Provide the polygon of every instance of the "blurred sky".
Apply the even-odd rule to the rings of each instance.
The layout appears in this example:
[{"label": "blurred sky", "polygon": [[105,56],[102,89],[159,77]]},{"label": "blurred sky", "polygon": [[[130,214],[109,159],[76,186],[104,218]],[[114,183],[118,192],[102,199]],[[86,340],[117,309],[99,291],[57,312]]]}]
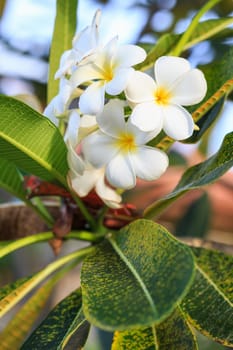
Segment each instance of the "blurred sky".
[{"label": "blurred sky", "polygon": [[[56,0],[7,0],[5,9],[0,24],[0,77],[0,92],[10,95],[21,93],[33,92],[33,85],[30,80],[46,84],[48,71],[48,65],[45,57],[48,56],[55,16],[55,12]],[[106,41],[117,33],[121,43],[134,43],[137,39],[147,19],[146,7],[139,7],[135,6],[135,0],[111,0],[105,5],[98,3],[92,0],[79,0],[78,19],[78,31],[90,24],[93,16],[97,8],[102,9],[101,25],[100,29],[101,35]],[[173,11],[177,1],[175,0],[156,0],[160,8],[151,18],[151,26],[156,32],[165,31],[171,26],[174,20]],[[224,133],[233,129],[233,103],[229,102],[225,109],[223,117],[221,119],[221,126],[216,126],[214,134],[214,140],[210,145],[210,153],[215,152],[222,140]],[[189,58],[193,65],[209,63],[213,56],[213,52],[208,42],[203,42],[193,49]],[[190,17],[194,15],[194,12],[190,10],[189,17],[178,21],[174,28],[174,32],[183,32],[190,22]],[[210,11],[203,19],[219,17],[216,12]],[[146,35],[143,39],[148,42],[155,41],[155,36]]]}]

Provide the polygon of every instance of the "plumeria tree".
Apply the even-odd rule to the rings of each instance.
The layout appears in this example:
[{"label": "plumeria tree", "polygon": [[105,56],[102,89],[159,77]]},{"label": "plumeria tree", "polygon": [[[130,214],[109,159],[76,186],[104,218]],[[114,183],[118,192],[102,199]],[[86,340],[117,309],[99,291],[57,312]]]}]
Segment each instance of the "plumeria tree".
[{"label": "plumeria tree", "polygon": [[[184,57],[187,49],[206,39],[212,40],[217,36],[224,39],[230,34],[226,29],[233,21],[231,17],[200,21],[201,17],[220,0],[209,0],[194,17],[184,34],[165,34],[153,45],[122,45],[117,35],[106,42],[100,37],[101,14],[99,9],[88,26],[75,35],[76,25],[77,0],[57,1],[57,12],[51,49],[47,107],[41,114],[19,100],[0,95],[0,186],[20,199],[43,219],[47,226],[47,231],[9,241],[2,241],[0,247],[1,258],[20,248],[41,242],[50,242],[57,254],[66,240],[75,240],[88,242],[85,247],[59,257],[36,273],[5,286],[0,289],[0,313],[2,317],[25,297],[29,296],[0,335],[1,349],[70,349],[81,349],[85,345],[91,325],[114,333],[112,350],[120,349],[193,350],[198,348],[195,329],[217,342],[233,348],[232,278],[229,273],[233,266],[233,258],[220,250],[192,246],[177,238],[156,222],[158,217],[172,203],[187,192],[214,182],[233,165],[233,133],[226,135],[218,152],[208,159],[187,169],[172,192],[138,211],[137,206],[127,202],[125,194],[135,190],[139,180],[154,181],[167,171],[169,164],[169,151],[174,142],[197,143],[212,126],[233,86],[233,50],[230,46],[222,59],[197,69]],[[56,306],[32,332],[31,327],[56,284],[63,276],[81,262],[81,287],[77,276],[76,289]],[[56,204],[56,213],[52,213],[41,196],[52,197]]]}]

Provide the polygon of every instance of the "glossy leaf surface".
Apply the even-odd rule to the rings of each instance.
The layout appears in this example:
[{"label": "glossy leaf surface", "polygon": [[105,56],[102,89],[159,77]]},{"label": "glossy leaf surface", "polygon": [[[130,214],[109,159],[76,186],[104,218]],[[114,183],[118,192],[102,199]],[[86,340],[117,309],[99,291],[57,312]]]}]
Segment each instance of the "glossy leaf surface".
[{"label": "glossy leaf surface", "polygon": [[86,342],[89,330],[89,324],[86,320],[82,312],[82,302],[81,291],[79,290],[71,294],[63,300],[51,311],[47,317],[33,333],[21,348],[23,350],[29,350],[37,348],[41,350],[81,350]]},{"label": "glossy leaf surface", "polygon": [[174,190],[169,194],[162,199],[156,202],[150,206],[145,210],[145,217],[150,218],[154,217],[158,215],[178,198],[190,190],[195,189],[214,182],[229,169],[230,169],[233,164],[233,132],[225,136],[224,140],[218,152],[209,159],[190,168],[184,173],[180,181]]},{"label": "glossy leaf surface", "polygon": [[58,129],[48,119],[21,102],[10,97],[0,96],[0,157],[13,162],[16,166],[25,171],[38,176],[49,181],[56,180],[66,186],[66,175],[68,168],[66,157],[67,151],[66,146]]},{"label": "glossy leaf surface", "polygon": [[2,188],[13,195],[19,198],[20,199],[25,200],[26,198],[26,192],[23,186],[23,177],[20,173],[18,169],[11,163],[4,159],[0,158],[0,188]]},{"label": "glossy leaf surface", "polygon": [[195,337],[190,328],[179,309],[177,308],[173,314],[167,319],[163,322],[157,326],[146,327],[141,329],[133,330],[129,331],[115,332],[113,341],[112,350],[128,350],[132,349],[149,350],[196,350],[197,346]]},{"label": "glossy leaf surface", "polygon": [[53,278],[44,285],[38,289],[34,295],[27,301],[11,320],[0,334],[0,342],[2,350],[8,350],[17,349],[24,340],[31,328],[43,309],[46,303],[57,280],[57,278]]},{"label": "glossy leaf surface", "polygon": [[81,282],[83,294],[84,313],[89,321],[98,327],[108,330],[122,330],[159,323],[171,313],[180,299],[184,296],[188,289],[193,276],[193,259],[188,247],[172,237],[165,228],[149,220],[137,220],[117,233],[109,236],[107,240],[96,246],[94,253],[87,257],[82,265]]},{"label": "glossy leaf surface", "polygon": [[187,317],[189,322],[203,334],[224,345],[233,347],[233,280],[232,276],[233,266],[233,257],[217,251],[200,248],[193,248],[196,260],[197,272],[191,288],[187,295],[182,301],[181,306]]}]

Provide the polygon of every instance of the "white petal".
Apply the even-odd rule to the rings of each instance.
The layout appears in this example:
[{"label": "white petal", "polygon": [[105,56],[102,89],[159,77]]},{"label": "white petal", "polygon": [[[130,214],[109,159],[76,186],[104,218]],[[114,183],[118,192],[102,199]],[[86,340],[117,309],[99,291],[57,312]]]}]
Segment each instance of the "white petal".
[{"label": "white petal", "polygon": [[136,174],[140,178],[149,181],[159,178],[163,174],[167,168],[169,163],[167,155],[163,152],[157,149],[149,147],[143,146],[139,147],[138,151],[129,155]]},{"label": "white petal", "polygon": [[159,86],[164,86],[162,87],[168,88],[172,86],[176,80],[181,78],[186,72],[190,70],[190,66],[189,62],[185,59],[180,57],[168,56],[161,56],[155,63],[154,69],[156,82]]},{"label": "white petal", "polygon": [[96,79],[102,79],[103,74],[97,70],[95,66],[91,63],[89,64],[77,67],[77,68],[72,74],[70,78],[70,81],[74,87],[76,87],[85,82]]},{"label": "white petal", "polygon": [[77,154],[75,150],[72,146],[69,141],[67,141],[67,145],[68,149],[67,159],[69,167],[72,171],[78,175],[82,175],[85,168],[84,162],[82,158]]},{"label": "white petal", "polygon": [[115,143],[115,139],[102,133],[101,131],[97,131],[90,135],[85,138],[82,142],[82,149],[84,156],[94,167],[98,168],[102,167],[106,164],[114,157],[118,150],[114,144]]},{"label": "white petal", "polygon": [[141,62],[146,58],[146,54],[145,50],[138,46],[134,45],[120,45],[117,50],[114,60],[117,62],[120,62],[120,65],[124,67],[130,67],[135,65]]},{"label": "white petal", "polygon": [[129,157],[120,153],[115,156],[107,166],[106,169],[106,177],[110,184],[115,187],[118,188],[128,189],[134,187],[136,184],[136,177],[130,161]]},{"label": "white petal", "polygon": [[66,50],[62,55],[60,61],[60,66],[56,73],[54,78],[57,79],[61,77],[67,73],[68,72],[70,72],[70,69],[75,63],[74,55],[72,50]]},{"label": "white petal", "polygon": [[56,107],[57,105],[57,101],[59,98],[58,94],[57,96],[54,97],[47,106],[44,111],[43,114],[47,117],[48,117],[57,127],[59,123],[57,118],[55,116],[60,114]]},{"label": "white petal", "polygon": [[134,71],[132,68],[120,68],[114,71],[114,78],[106,84],[106,92],[109,94],[114,96],[117,95],[123,91],[126,87],[129,80],[131,76]]},{"label": "white petal", "polygon": [[79,54],[79,60],[80,60],[94,50],[98,45],[99,38],[98,37],[98,28],[100,20],[101,11],[97,10],[93,18],[91,26],[88,26],[85,28],[75,36],[72,42],[72,44],[74,48]]},{"label": "white petal", "polygon": [[123,102],[119,100],[115,99],[113,99],[105,105],[102,113],[97,116],[97,121],[101,130],[105,133],[109,135],[114,137],[118,137],[119,133],[120,133],[125,130],[124,111],[123,106]]},{"label": "white petal", "polygon": [[203,73],[198,69],[193,69],[184,74],[183,76],[173,87],[171,91],[173,97],[171,101],[173,103],[180,104],[186,106],[198,103],[199,102],[203,99],[205,95],[207,90],[207,86],[205,78]]},{"label": "white petal", "polygon": [[99,175],[99,177],[95,187],[96,191],[96,192],[99,196],[105,203],[108,206],[112,208],[118,208],[120,207],[121,197],[115,190],[106,185],[105,181],[104,176]]},{"label": "white petal", "polygon": [[[157,130],[154,130],[149,132],[145,132],[138,128],[136,125],[132,124],[131,119],[130,117],[127,122],[126,129],[129,134],[133,134],[134,136],[135,141],[137,145],[143,145],[145,144],[154,138],[158,134]],[[162,128],[162,123],[161,126]]]},{"label": "white petal", "polygon": [[93,83],[84,91],[80,97],[79,103],[79,107],[82,113],[85,114],[95,115],[99,113],[103,110],[104,105],[104,101],[105,87],[102,81]]},{"label": "white petal", "polygon": [[78,136],[78,140],[79,144],[82,139],[98,129],[98,125],[96,121],[96,117],[91,115],[83,115],[80,119],[80,124]]},{"label": "white petal", "polygon": [[87,195],[95,186],[96,182],[98,178],[98,174],[89,170],[88,170],[84,172],[82,176],[76,176],[71,170],[68,174],[68,178],[74,191],[81,197],[83,197]]},{"label": "white petal", "polygon": [[75,110],[73,110],[70,114],[68,124],[65,135],[64,136],[64,141],[68,140],[74,149],[78,142],[78,132],[80,124],[80,117],[77,111]]},{"label": "white petal", "polygon": [[152,102],[148,102],[150,103],[145,103],[139,104],[135,107],[131,115],[130,119],[131,123],[135,125],[141,130],[145,132],[152,131],[156,134],[157,134],[161,131],[162,127],[163,119],[162,108],[154,103]]},{"label": "white petal", "polygon": [[166,134],[176,140],[182,140],[187,138],[191,136],[193,132],[194,128],[194,123],[192,117],[190,113],[180,106],[173,105],[169,105],[171,106],[164,107],[164,124],[163,128]]},{"label": "white petal", "polygon": [[131,102],[134,104],[151,101],[155,100],[154,99],[154,93],[156,88],[156,84],[154,80],[148,75],[139,71],[136,71],[131,75],[125,90],[126,98]]}]

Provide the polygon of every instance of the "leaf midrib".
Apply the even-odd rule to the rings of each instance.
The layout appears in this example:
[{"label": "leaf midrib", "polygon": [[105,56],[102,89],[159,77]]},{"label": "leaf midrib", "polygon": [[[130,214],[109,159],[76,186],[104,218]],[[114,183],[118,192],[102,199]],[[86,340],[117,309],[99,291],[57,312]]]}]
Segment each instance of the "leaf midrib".
[{"label": "leaf midrib", "polygon": [[231,302],[224,294],[214,282],[213,280],[208,277],[208,276],[202,269],[198,264],[197,262],[196,265],[195,263],[197,269],[214,289],[216,290],[218,294],[220,294],[223,298],[229,305],[231,307],[233,307],[233,303],[231,303]]},{"label": "leaf midrib", "polygon": [[0,137],[15,147],[20,151],[39,164],[50,173],[63,184],[66,186],[66,182],[65,179],[61,173],[59,172],[47,162],[45,161],[35,153],[31,151],[26,147],[25,146],[9,136],[8,136],[2,132],[0,132]]},{"label": "leaf midrib", "polygon": [[138,273],[134,267],[124,254],[122,252],[117,245],[113,239],[109,237],[108,239],[114,249],[121,259],[126,265],[135,278],[138,283],[145,294],[146,297],[148,302],[151,307],[153,312],[157,319],[158,317],[159,319],[159,314],[157,309],[154,303],[150,293],[147,288],[145,284]]}]

